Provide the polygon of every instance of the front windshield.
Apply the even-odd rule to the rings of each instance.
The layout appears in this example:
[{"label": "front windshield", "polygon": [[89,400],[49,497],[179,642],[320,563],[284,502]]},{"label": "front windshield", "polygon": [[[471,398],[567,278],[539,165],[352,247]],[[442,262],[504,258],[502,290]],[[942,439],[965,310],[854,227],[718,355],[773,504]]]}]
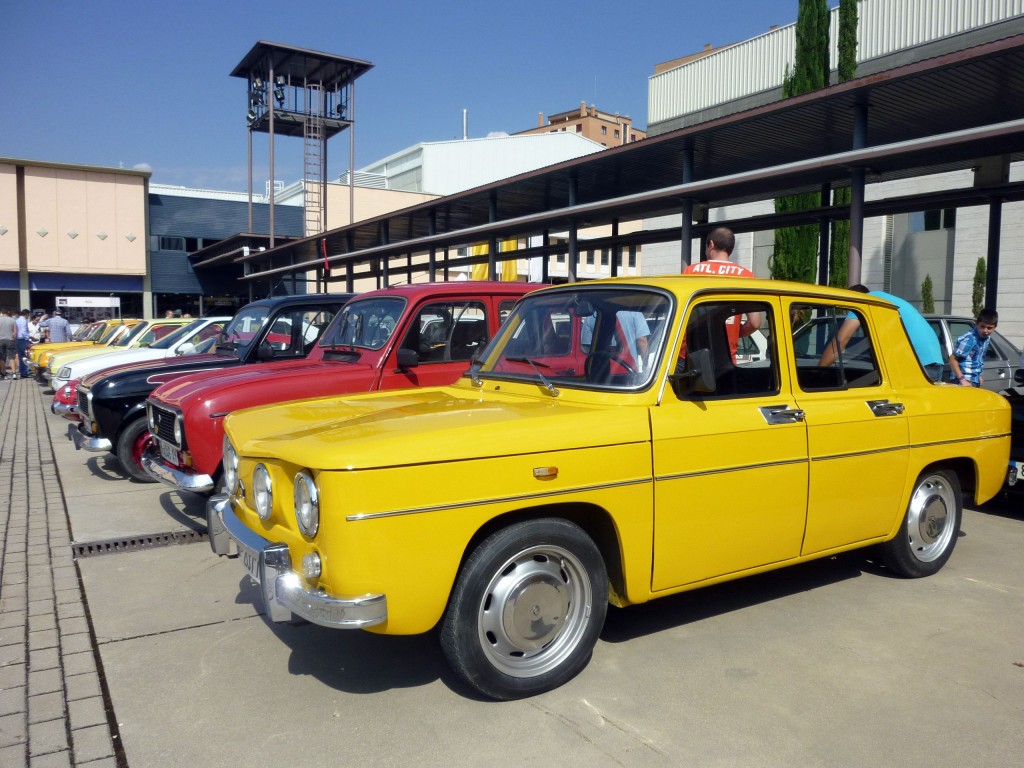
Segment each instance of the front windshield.
[{"label": "front windshield", "polygon": [[126,347],[146,332],[147,329],[151,327],[149,323],[138,323],[127,332],[123,332],[111,342],[111,346],[121,348]]},{"label": "front windshield", "polygon": [[382,297],[351,301],[345,305],[337,321],[325,333],[319,344],[323,347],[361,347],[377,350],[384,346],[395,330],[396,325],[404,310],[405,299],[397,297]]},{"label": "front windshield", "polygon": [[477,372],[483,377],[533,380],[542,385],[573,386],[590,389],[640,389],[649,384],[661,358],[662,341],[673,311],[673,303],[668,295],[655,290],[636,287],[603,287],[543,292],[525,297],[505,323],[495,341],[485,352],[485,357]]},{"label": "front windshield", "polygon": [[194,333],[207,322],[202,319],[197,319],[186,325],[177,328],[167,335],[152,343],[149,348],[156,349],[168,349],[172,347],[182,340],[188,337]]},{"label": "front windshield", "polygon": [[257,306],[243,309],[234,317],[228,327],[221,333],[213,350],[217,354],[231,356],[244,357],[245,351],[258,335],[268,320],[270,309],[265,306]]}]

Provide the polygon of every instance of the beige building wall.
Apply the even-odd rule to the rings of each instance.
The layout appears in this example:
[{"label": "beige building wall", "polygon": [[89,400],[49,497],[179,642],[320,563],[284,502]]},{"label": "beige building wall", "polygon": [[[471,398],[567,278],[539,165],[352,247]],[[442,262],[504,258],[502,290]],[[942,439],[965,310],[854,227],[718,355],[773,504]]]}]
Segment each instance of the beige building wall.
[{"label": "beige building wall", "polygon": [[[18,210],[16,168],[19,164],[24,166],[24,205],[26,266],[29,272],[55,272],[130,275],[146,275],[146,183],[149,173],[140,172],[0,161],[0,218],[7,219]],[[18,270],[18,222],[0,222],[9,230],[0,246],[0,269]]]},{"label": "beige building wall", "polygon": [[[439,195],[355,186],[354,221],[361,221],[436,199]],[[327,230],[333,229],[350,224],[350,186],[330,182],[327,186],[326,225]]]}]

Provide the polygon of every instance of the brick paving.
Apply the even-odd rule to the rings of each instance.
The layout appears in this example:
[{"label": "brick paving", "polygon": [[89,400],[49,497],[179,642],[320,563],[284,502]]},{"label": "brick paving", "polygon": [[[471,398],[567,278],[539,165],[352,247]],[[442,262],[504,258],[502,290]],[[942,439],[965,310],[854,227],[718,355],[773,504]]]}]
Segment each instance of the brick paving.
[{"label": "brick paving", "polygon": [[32,380],[0,381],[0,764],[3,768],[66,766],[88,766],[92,768],[127,768],[123,755],[116,747],[116,726],[112,728],[95,643],[71,545],[65,495],[55,463],[46,411],[50,397],[40,397],[40,386]]}]

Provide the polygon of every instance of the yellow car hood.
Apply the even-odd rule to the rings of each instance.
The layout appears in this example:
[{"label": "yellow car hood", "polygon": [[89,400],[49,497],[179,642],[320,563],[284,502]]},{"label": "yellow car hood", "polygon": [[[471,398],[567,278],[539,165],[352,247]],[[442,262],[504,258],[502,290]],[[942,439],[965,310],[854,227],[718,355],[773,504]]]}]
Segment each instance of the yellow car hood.
[{"label": "yellow car hood", "polygon": [[650,441],[649,423],[645,405],[629,406],[591,405],[562,400],[473,391],[465,388],[443,387],[291,402],[235,412],[226,419],[226,431],[239,455],[254,458],[271,458],[314,469],[363,469],[574,449]]}]

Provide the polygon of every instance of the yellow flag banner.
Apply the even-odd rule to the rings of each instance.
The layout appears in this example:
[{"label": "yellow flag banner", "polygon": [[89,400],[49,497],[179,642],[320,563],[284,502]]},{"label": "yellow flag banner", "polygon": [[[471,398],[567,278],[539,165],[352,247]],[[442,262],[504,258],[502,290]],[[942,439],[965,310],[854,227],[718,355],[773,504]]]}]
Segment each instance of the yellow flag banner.
[{"label": "yellow flag banner", "polygon": [[[498,279],[502,281],[513,282],[518,280],[518,259],[508,259],[498,262]],[[472,265],[471,279],[476,280],[488,280],[488,265],[485,261]],[[518,249],[518,239],[512,238],[501,241],[499,245],[500,252],[510,252]],[[472,246],[471,251],[471,256],[486,256],[489,252],[489,247],[487,243],[483,243]]]}]

